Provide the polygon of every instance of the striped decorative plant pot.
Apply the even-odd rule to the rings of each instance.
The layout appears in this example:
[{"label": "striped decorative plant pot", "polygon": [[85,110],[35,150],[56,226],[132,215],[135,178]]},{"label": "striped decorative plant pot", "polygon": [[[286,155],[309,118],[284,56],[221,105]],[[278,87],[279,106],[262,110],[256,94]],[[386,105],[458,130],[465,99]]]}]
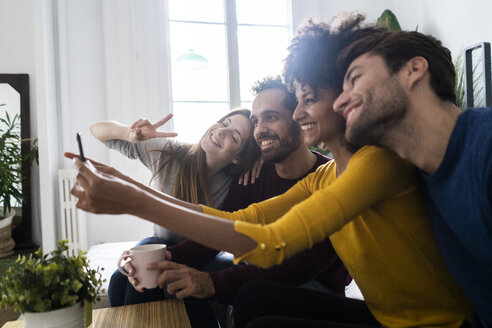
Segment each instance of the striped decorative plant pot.
[{"label": "striped decorative plant pot", "polygon": [[79,304],[73,306],[45,312],[28,312],[24,313],[23,326],[25,328],[86,328],[86,317],[84,307]]}]

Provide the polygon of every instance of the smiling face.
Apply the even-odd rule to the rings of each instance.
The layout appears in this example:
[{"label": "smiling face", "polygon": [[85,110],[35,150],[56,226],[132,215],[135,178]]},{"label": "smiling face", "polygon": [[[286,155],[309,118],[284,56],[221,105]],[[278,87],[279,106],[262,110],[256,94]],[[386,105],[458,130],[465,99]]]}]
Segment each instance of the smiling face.
[{"label": "smiling face", "polygon": [[225,118],[222,122],[213,124],[207,131],[202,139],[200,144],[206,154],[207,164],[216,167],[224,167],[232,163],[236,163],[238,155],[252,136],[251,122],[245,115],[237,114]]},{"label": "smiling face", "polygon": [[276,163],[280,162],[301,145],[299,125],[292,119],[292,113],[287,109],[283,103],[286,95],[283,90],[275,89],[269,89],[261,92],[257,95],[252,105],[252,113],[251,120],[254,126],[254,136],[257,143],[260,146],[263,158],[267,162],[272,162]]},{"label": "smiling face", "polygon": [[334,112],[333,108],[333,104],[336,97],[336,93],[329,89],[320,88],[315,90],[308,85],[302,85],[298,83],[296,86],[296,96],[299,103],[293,115],[293,119],[298,122],[301,128],[301,134],[306,145],[315,146],[322,142],[327,143],[333,140],[339,140],[343,136],[345,125],[343,118],[340,114]]},{"label": "smiling face", "polygon": [[346,138],[349,142],[360,145],[381,145],[386,133],[405,117],[408,110],[409,99],[401,86],[398,73],[391,75],[382,57],[366,53],[355,59],[348,68],[344,79],[343,92],[337,99],[334,105],[335,111],[343,115],[346,120]]}]

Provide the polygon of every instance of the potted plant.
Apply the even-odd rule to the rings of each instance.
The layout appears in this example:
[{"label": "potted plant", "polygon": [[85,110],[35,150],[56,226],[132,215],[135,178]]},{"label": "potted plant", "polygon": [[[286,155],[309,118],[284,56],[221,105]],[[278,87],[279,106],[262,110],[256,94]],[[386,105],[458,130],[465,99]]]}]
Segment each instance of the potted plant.
[{"label": "potted plant", "polygon": [[[8,307],[24,314],[24,328],[35,327],[86,327],[86,315],[84,315],[84,304],[92,304],[92,302],[100,300],[99,295],[101,291],[103,282],[99,271],[90,267],[84,252],[80,251],[77,256],[67,256],[68,240],[58,241],[57,248],[49,255],[43,255],[41,248],[28,256],[19,256],[15,263],[9,268],[0,280],[0,307]],[[87,315],[91,314],[90,306]]]},{"label": "potted plant", "polygon": [[[20,134],[20,117],[18,113],[11,118],[6,110],[4,114],[0,115],[0,257],[4,257],[13,254],[14,242],[11,236],[11,228],[12,222],[15,212],[12,208],[13,203],[22,204],[23,200],[23,196],[21,188],[22,178],[22,163],[27,162],[30,166],[34,161],[38,162],[38,149],[35,139],[28,152],[24,157],[21,152],[21,142],[30,142],[30,140],[22,140]],[[5,104],[0,104],[0,107],[5,106]]]}]

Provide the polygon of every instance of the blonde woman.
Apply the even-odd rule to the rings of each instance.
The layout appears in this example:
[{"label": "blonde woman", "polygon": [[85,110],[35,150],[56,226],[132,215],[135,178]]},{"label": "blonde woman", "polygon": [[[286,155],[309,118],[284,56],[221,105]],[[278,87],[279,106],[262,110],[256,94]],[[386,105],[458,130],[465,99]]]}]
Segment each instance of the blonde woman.
[{"label": "blonde woman", "polygon": [[[172,113],[154,124],[145,119],[141,119],[129,126],[114,122],[100,122],[91,126],[91,133],[109,148],[116,150],[130,158],[140,160],[152,173],[151,186],[177,198],[195,204],[203,203],[215,208],[220,208],[228,192],[230,183],[239,176],[247,172],[258,157],[259,151],[253,137],[253,127],[249,119],[250,111],[246,109],[236,109],[226,114],[208,129],[197,144],[187,144],[171,139],[178,134],[158,131],[158,129],[172,118]],[[148,291],[138,287],[136,291],[126,277],[116,270],[111,279],[109,289],[110,305],[115,306],[132,304],[160,299],[164,297],[163,291],[159,289]],[[182,237],[156,224],[154,228],[154,235],[141,241],[139,244],[161,243],[170,245],[183,241]],[[232,264],[231,260],[220,256],[210,266],[209,270],[216,270],[224,268]],[[127,264],[126,269],[132,273],[133,267]]]}]

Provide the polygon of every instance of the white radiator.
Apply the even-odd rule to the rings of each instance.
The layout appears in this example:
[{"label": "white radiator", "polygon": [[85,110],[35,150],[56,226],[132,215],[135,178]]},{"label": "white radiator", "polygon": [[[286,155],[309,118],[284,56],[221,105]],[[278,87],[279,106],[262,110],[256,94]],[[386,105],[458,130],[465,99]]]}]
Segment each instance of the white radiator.
[{"label": "white radiator", "polygon": [[69,243],[69,254],[74,255],[78,254],[79,250],[87,251],[87,230],[84,212],[76,208],[76,198],[69,193],[75,183],[77,171],[74,169],[60,169],[58,173],[59,179],[60,211],[61,225],[61,239],[68,239]]}]

